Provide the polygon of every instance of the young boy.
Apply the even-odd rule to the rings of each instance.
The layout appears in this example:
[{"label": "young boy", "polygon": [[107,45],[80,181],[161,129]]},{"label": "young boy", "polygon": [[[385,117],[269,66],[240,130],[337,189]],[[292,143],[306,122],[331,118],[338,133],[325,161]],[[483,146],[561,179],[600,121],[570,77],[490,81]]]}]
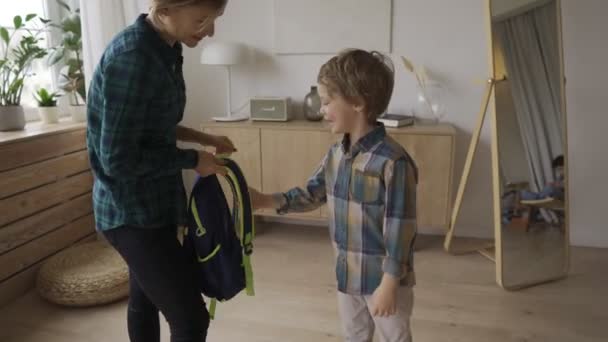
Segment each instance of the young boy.
[{"label": "young boy", "polygon": [[[503,194],[501,198],[502,216],[502,221],[503,225],[507,225],[511,223],[514,218],[521,218],[520,210],[521,206],[520,201],[527,201],[549,199],[553,199],[563,201],[565,196],[564,185],[564,159],[563,155],[558,155],[552,162],[554,181],[548,183],[538,192],[527,190],[510,190]],[[540,211],[536,211],[536,216],[527,218],[523,222],[527,225],[527,219],[542,220],[547,216],[542,214]]]},{"label": "young boy", "polygon": [[548,198],[552,198],[560,200],[564,200],[564,160],[563,155],[559,155],[559,156],[553,159],[552,164],[553,173],[554,177],[554,181],[546,184],[540,192],[535,192],[523,190],[521,193],[520,198],[522,200],[538,200]]},{"label": "young boy", "polygon": [[391,98],[394,82],[394,71],[389,59],[380,53],[357,50],[347,50],[334,57],[321,67],[318,77],[318,86],[325,118],[330,124],[332,133],[344,135],[343,140],[331,148],[307,184],[306,189],[294,188],[284,193],[263,195],[252,188],[251,194],[254,208],[276,208],[279,213],[310,211],[327,202],[329,211],[329,225],[335,251],[339,309],[346,341],[372,341],[375,328],[383,341],[400,342],[411,341],[410,320],[413,304],[413,287],[415,280],[413,265],[413,247],[416,234],[416,199],[417,169],[407,152],[387,134],[384,127],[376,122],[377,117],[385,111]]}]

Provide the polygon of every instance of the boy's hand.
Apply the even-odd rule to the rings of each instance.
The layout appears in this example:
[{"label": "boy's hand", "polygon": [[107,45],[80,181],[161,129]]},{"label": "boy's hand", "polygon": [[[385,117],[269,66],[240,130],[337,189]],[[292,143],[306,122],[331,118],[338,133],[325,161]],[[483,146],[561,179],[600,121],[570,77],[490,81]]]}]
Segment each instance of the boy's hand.
[{"label": "boy's hand", "polygon": [[400,282],[394,277],[385,273],[380,285],[374,292],[372,298],[372,308],[371,312],[374,317],[388,317],[396,314],[397,290]]},{"label": "boy's hand", "polygon": [[252,209],[255,210],[267,208],[272,208],[272,200],[271,196],[261,193],[255,189],[253,188],[249,188],[249,192],[252,204]]},{"label": "boy's hand", "polygon": [[249,188],[249,197],[251,197],[251,205],[253,210],[264,209],[276,209],[280,207],[280,203],[276,203],[272,195],[264,194],[260,192],[253,188]]}]

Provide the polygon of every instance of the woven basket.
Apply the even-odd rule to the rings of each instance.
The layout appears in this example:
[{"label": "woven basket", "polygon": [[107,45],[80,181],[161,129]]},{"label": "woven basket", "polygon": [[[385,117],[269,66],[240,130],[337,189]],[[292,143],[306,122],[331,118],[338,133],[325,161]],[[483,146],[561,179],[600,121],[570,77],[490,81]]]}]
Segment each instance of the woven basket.
[{"label": "woven basket", "polygon": [[55,255],[45,262],[39,271],[36,284],[37,290],[40,295],[51,302],[61,305],[83,307],[110,303],[122,299],[128,295],[128,267],[119,254],[110,246],[106,242],[96,241],[69,248]]}]

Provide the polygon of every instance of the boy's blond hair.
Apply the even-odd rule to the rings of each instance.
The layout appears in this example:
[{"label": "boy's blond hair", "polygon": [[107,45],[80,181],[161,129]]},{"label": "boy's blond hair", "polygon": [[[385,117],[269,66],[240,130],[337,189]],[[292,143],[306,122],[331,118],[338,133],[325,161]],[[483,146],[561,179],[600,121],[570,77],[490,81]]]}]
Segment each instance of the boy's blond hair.
[{"label": "boy's blond hair", "polygon": [[365,112],[369,123],[373,124],[379,116],[385,112],[391,99],[394,86],[394,67],[391,59],[376,50],[370,52],[358,49],[349,49],[343,51],[336,56],[332,58],[321,67],[317,79],[318,83],[323,85],[327,88],[330,95],[337,93],[346,99],[346,101],[352,104],[359,100],[363,102]]}]

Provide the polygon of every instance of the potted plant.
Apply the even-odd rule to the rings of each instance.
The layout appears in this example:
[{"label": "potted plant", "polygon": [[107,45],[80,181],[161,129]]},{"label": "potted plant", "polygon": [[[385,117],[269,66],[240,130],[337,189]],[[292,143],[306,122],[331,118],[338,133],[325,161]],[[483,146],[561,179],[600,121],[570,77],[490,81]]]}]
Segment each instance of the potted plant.
[{"label": "potted plant", "polygon": [[60,71],[59,82],[59,87],[69,96],[70,104],[70,111],[74,121],[83,121],[86,119],[84,105],[86,98],[84,68],[82,57],[82,35],[80,11],[79,9],[74,10],[62,0],[57,0],[58,4],[69,13],[62,19],[60,24],[51,24],[51,26],[60,30],[62,34],[61,41],[58,46],[54,47],[49,57],[49,63],[51,66],[63,61],[64,65]]},{"label": "potted plant", "polygon": [[40,88],[34,95],[34,97],[38,103],[38,108],[40,117],[43,123],[50,124],[57,123],[59,119],[59,113],[57,107],[57,99],[59,95],[55,92],[51,93],[44,88]]},{"label": "potted plant", "polygon": [[[46,50],[39,46],[42,30],[30,30],[36,25],[33,20],[37,16],[34,14],[30,14],[24,17],[20,16],[15,16],[13,21],[14,25],[14,29],[11,34],[6,27],[0,27],[0,43],[4,52],[0,57],[0,131],[21,130],[25,127],[25,117],[23,108],[21,105],[21,99],[25,81],[31,74],[31,65],[37,59],[43,58],[47,54]],[[45,27],[49,21],[40,19],[40,20]]]}]

